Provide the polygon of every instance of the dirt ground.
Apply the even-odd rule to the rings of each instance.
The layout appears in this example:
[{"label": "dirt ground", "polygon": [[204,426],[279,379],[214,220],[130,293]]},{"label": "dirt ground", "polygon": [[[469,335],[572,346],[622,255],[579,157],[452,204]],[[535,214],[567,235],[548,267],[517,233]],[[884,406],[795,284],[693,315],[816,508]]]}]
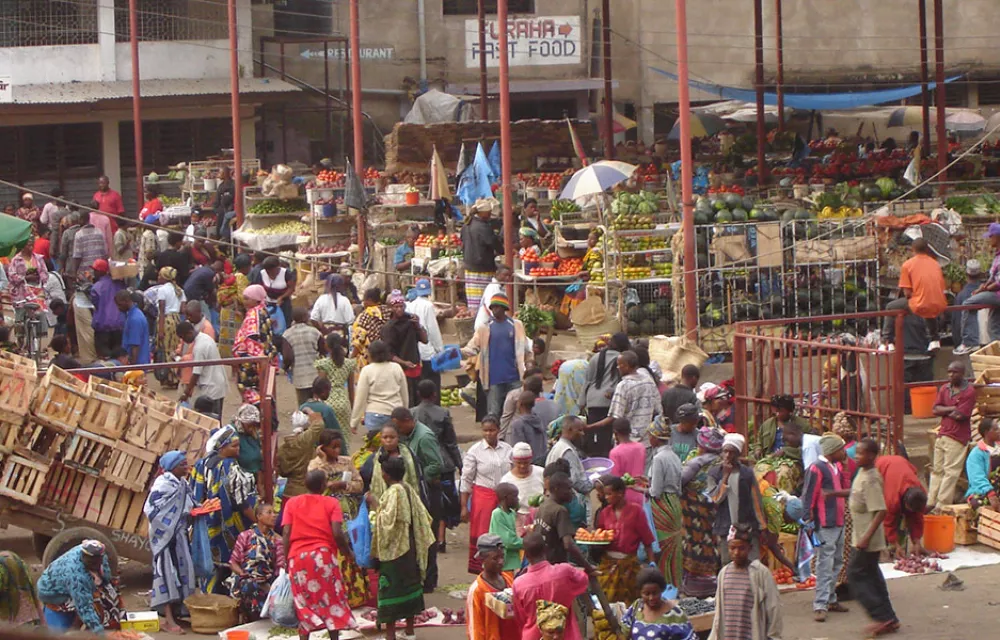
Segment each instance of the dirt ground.
[{"label": "dirt ground", "polygon": [[[897,612],[903,623],[901,637],[917,639],[970,638],[988,627],[1000,610],[991,609],[1000,605],[1000,595],[993,595],[992,582],[1000,579],[1000,566],[961,570],[958,575],[967,583],[965,592],[946,592],[936,589],[943,579],[942,575],[914,577],[890,581],[890,590]],[[811,592],[782,595],[785,620],[785,639],[819,639],[863,638],[862,630],[868,621],[859,606],[853,605],[849,614],[832,615],[824,625],[813,622],[811,612]],[[464,594],[472,577],[466,571],[468,532],[466,524],[447,532],[448,552],[439,557],[439,589],[425,598],[427,606],[464,608]],[[121,568],[127,606],[135,610],[148,609],[147,593],[151,584],[151,568],[129,560]],[[37,574],[41,570],[40,559],[33,551],[29,532],[13,527],[5,531],[0,530],[0,549],[9,549],[21,554]],[[927,448],[925,430],[931,426],[928,421],[908,421],[906,428],[907,445],[919,468],[925,463]],[[468,406],[451,408],[462,449],[479,438],[473,412]],[[290,416],[295,408],[294,391],[283,375],[278,381],[277,388],[280,433],[290,429]],[[559,358],[574,357],[580,350],[574,339],[560,336],[553,341],[550,362]],[[450,640],[465,637],[465,629],[461,627],[418,630],[418,636]],[[732,365],[722,364],[704,368],[703,380],[721,381],[732,376]],[[229,418],[238,406],[240,400],[234,383],[226,400],[225,419]],[[360,445],[360,436],[347,434],[352,452]],[[447,373],[442,386],[456,385],[454,376]],[[942,368],[948,363],[947,357],[943,353],[938,359]],[[155,636],[167,640],[176,640],[170,634],[160,633]],[[453,336],[445,335],[445,343],[454,342]],[[461,593],[461,599],[453,597],[450,593]],[[552,388],[550,379],[545,386]]]}]

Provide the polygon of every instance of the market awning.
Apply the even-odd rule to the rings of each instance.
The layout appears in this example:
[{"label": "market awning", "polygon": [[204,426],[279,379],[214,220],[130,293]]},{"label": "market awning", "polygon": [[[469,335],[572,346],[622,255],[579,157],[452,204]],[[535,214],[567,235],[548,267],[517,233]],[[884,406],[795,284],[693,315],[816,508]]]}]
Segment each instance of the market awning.
[{"label": "market awning", "polygon": [[[14,105],[87,104],[105,101],[132,99],[132,88],[130,80],[110,82],[77,82],[12,86]],[[230,95],[230,81],[227,77],[195,80],[181,79],[141,80],[140,85],[141,97],[147,99],[193,96]],[[248,96],[252,99],[273,94],[283,94],[301,91],[298,87],[287,82],[269,78],[244,78],[239,81],[240,94]]]},{"label": "market awning", "polygon": [[[923,89],[920,84],[910,86],[870,91],[812,94],[784,94],[784,106],[793,109],[814,110],[844,109],[893,102],[918,95]],[[716,84],[700,82],[691,80],[688,85],[698,90],[728,100],[740,100],[753,103],[756,99],[755,90],[730,87]],[[765,105],[777,105],[777,93],[764,93]],[[673,80],[679,79],[676,74],[653,67],[649,68]],[[962,76],[955,76],[944,80],[948,83],[958,80]],[[930,82],[928,89],[933,90],[936,84]]]}]

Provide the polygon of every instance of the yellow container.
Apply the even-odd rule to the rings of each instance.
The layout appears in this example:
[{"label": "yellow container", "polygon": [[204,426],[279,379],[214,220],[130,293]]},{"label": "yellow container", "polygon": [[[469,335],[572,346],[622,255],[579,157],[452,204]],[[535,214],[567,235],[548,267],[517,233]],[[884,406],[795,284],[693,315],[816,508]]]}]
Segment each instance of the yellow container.
[{"label": "yellow container", "polygon": [[138,632],[155,633],[160,631],[160,627],[158,614],[154,611],[142,611],[140,612],[130,612],[126,614],[126,618],[121,621],[121,629],[124,630]]}]

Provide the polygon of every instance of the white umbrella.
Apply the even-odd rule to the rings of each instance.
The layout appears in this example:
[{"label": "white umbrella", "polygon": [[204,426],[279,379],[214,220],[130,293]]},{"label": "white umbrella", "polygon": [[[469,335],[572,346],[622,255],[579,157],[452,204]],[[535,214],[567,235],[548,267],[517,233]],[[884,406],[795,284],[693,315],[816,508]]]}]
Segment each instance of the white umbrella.
[{"label": "white umbrella", "polygon": [[574,174],[562,192],[560,198],[573,200],[595,194],[602,193],[615,185],[628,179],[637,168],[637,166],[622,162],[605,160],[592,164]]},{"label": "white umbrella", "polygon": [[957,132],[975,132],[983,130],[986,125],[986,119],[976,112],[970,111],[961,111],[948,115],[945,120],[946,127],[950,130]]}]

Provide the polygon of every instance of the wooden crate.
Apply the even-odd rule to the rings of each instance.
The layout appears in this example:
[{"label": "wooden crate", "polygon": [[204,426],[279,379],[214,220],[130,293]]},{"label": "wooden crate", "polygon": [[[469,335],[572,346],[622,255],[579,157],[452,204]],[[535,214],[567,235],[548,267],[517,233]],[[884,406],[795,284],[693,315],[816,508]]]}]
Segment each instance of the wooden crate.
[{"label": "wooden crate", "polygon": [[63,455],[63,463],[77,469],[96,476],[101,474],[115,446],[116,442],[105,437],[82,430],[77,430],[68,437]]},{"label": "wooden crate", "polygon": [[132,405],[132,399],[128,386],[116,382],[104,380],[95,376],[91,376],[88,385],[89,396],[86,403],[80,420],[79,427],[89,432],[105,436],[114,439],[120,438],[128,426],[129,412]]},{"label": "wooden crate", "polygon": [[147,531],[149,526],[145,522],[142,511],[146,497],[145,492],[135,492],[111,483],[104,479],[87,474],[81,474],[81,479],[70,508],[73,517],[88,521],[100,526],[129,533],[137,533],[143,526]]},{"label": "wooden crate", "polygon": [[[786,557],[794,561],[796,552],[797,536],[786,533],[779,533],[778,540],[778,544],[782,549]],[[780,568],[784,566],[775,556],[763,547],[761,550],[762,556],[766,553],[764,560],[767,567],[772,570]]]},{"label": "wooden crate", "polygon": [[83,478],[88,475],[58,462],[51,466],[41,497],[42,504],[68,513],[72,512]]},{"label": "wooden crate", "polygon": [[0,494],[30,505],[37,505],[43,489],[50,465],[24,458],[13,453],[5,459],[0,476]]},{"label": "wooden crate", "polygon": [[34,396],[31,406],[32,415],[41,420],[69,431],[75,430],[79,424],[89,394],[87,385],[77,378],[59,367],[50,366]]},{"label": "wooden crate", "polygon": [[1000,341],[994,341],[969,355],[970,362],[973,370],[974,377],[977,378],[988,369],[995,368],[1000,368]]},{"label": "wooden crate", "polygon": [[105,466],[101,477],[108,482],[133,491],[144,492],[157,465],[157,454],[119,440],[115,445]]},{"label": "wooden crate", "polygon": [[0,410],[0,453],[7,454],[12,453],[19,437],[25,421],[25,417]]},{"label": "wooden crate", "polygon": [[20,434],[14,447],[15,452],[22,457],[33,459],[46,464],[51,464],[60,452],[63,444],[68,434],[67,430],[38,420],[29,416],[26,423],[20,430]]},{"label": "wooden crate", "polygon": [[976,514],[970,506],[966,502],[960,504],[950,505],[942,508],[942,515],[951,515],[955,520],[955,529],[954,540],[957,545],[967,545],[976,544],[977,540],[976,527]]},{"label": "wooden crate", "polygon": [[172,423],[173,433],[169,446],[171,450],[185,451],[188,462],[193,465],[197,460],[204,456],[205,447],[212,430],[218,427],[218,421],[183,407],[179,407]]},{"label": "wooden crate", "polygon": [[37,372],[37,364],[33,360],[5,352],[0,352],[0,411],[8,412],[25,417],[28,414],[32,398],[39,384]]},{"label": "wooden crate", "polygon": [[164,396],[151,392],[145,392],[134,397],[134,404],[129,414],[127,429],[124,435],[124,440],[130,444],[140,447],[157,454],[161,454],[167,450],[172,436],[172,425],[176,408],[176,402]]},{"label": "wooden crate", "polygon": [[978,542],[994,548],[1000,550],[1000,514],[988,507],[980,507],[978,514],[978,523],[977,527],[978,537]]}]

